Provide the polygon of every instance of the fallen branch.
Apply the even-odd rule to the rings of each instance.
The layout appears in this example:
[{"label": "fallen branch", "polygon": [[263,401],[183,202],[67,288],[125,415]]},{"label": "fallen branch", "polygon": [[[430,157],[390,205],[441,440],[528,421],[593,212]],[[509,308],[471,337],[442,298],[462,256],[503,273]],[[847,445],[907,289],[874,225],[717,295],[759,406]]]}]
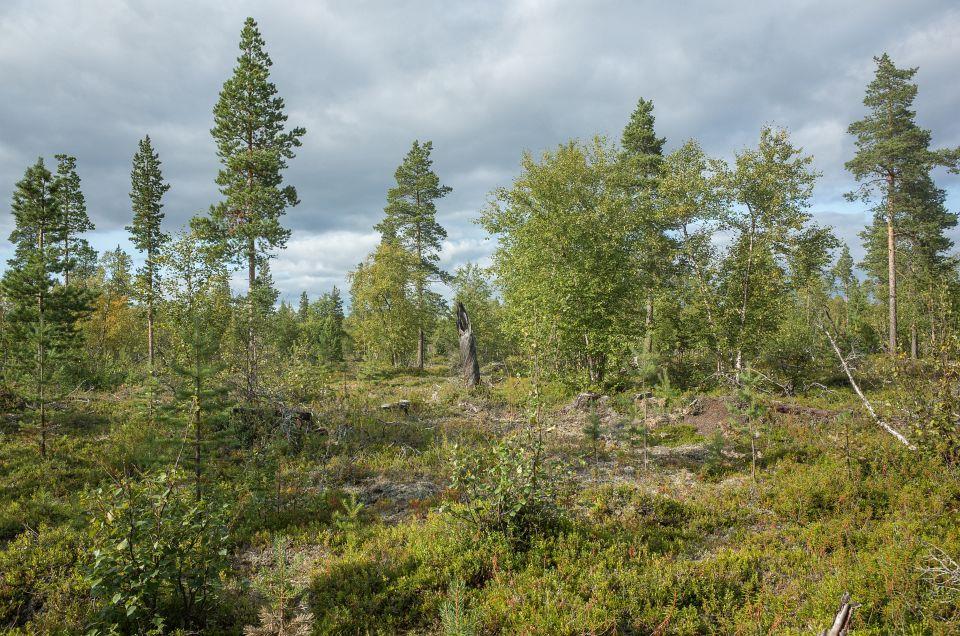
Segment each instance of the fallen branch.
[{"label": "fallen branch", "polygon": [[852,611],[860,605],[851,602],[849,592],[845,592],[841,598],[841,604],[831,627],[822,631],[820,636],[847,636],[852,616]]},{"label": "fallen branch", "polygon": [[880,418],[876,413],[872,405],[862,392],[853,375],[851,370],[836,341],[831,332],[826,326],[822,320],[818,320],[819,326],[826,336],[848,378],[850,384],[875,422],[909,449],[916,450],[916,446],[909,441],[906,437]]}]

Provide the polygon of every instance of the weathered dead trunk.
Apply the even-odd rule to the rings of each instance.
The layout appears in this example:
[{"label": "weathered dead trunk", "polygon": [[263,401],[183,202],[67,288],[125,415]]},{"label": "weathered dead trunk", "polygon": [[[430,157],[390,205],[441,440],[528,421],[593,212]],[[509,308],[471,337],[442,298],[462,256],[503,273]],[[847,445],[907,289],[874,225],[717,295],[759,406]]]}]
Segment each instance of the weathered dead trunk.
[{"label": "weathered dead trunk", "polygon": [[852,616],[852,611],[859,605],[851,602],[850,594],[846,592],[841,596],[840,607],[830,628],[822,631],[820,636],[845,636],[848,634]]},{"label": "weathered dead trunk", "polygon": [[424,331],[421,326],[418,330],[417,350],[416,357],[416,365],[419,370],[424,370],[425,336]]},{"label": "weathered dead trunk", "polygon": [[459,344],[464,384],[468,387],[473,387],[480,384],[480,372],[476,349],[476,345],[471,323],[464,305],[458,301],[456,306],[457,314],[456,320],[459,337]]}]

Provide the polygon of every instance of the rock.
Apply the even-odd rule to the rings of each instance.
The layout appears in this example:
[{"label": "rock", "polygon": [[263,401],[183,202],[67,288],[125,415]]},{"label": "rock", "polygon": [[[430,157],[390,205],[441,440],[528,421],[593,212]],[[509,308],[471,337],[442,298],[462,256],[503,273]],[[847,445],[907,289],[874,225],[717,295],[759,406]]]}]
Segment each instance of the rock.
[{"label": "rock", "polygon": [[573,409],[584,410],[590,406],[601,398],[600,394],[588,391],[579,394],[574,399],[571,405]]},{"label": "rock", "polygon": [[384,403],[379,407],[383,410],[398,410],[404,413],[408,413],[411,407],[411,401],[403,399],[395,402],[389,403]]}]

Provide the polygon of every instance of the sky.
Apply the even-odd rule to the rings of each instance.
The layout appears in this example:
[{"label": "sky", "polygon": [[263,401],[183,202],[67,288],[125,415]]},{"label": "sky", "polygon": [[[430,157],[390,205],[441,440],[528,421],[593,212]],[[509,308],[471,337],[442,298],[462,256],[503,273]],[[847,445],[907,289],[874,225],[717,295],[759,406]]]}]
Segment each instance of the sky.
[{"label": "sky", "polygon": [[[165,229],[173,231],[220,199],[214,180],[219,166],[210,132],[217,94],[234,67],[241,26],[248,15],[257,20],[273,61],[272,78],[286,103],[290,123],[308,130],[285,178],[297,188],[302,203],[283,217],[293,236],[270,266],[283,298],[292,299],[305,290],[312,297],[339,285],[379,240],[372,226],[379,221],[394,171],[414,139],[434,141],[434,169],[453,192],[438,204],[438,220],[448,231],[440,262],[450,270],[468,261],[487,262],[495,244],[474,221],[495,188],[511,184],[525,150],[537,154],[572,139],[602,134],[616,142],[639,97],[654,101],[657,132],[667,138],[667,152],[696,137],[709,154],[726,158],[755,143],[764,123],[786,127],[822,172],[812,206],[813,217],[850,244],[855,256],[862,254],[857,234],[870,217],[865,206],[842,199],[856,185],[842,166],[855,152],[846,126],[863,115],[862,94],[874,71],[873,56],[888,52],[898,66],[918,66],[917,123],[932,131],[934,147],[960,147],[960,2],[931,0],[655,2],[626,1],[380,2],[145,0],[2,0],[0,8],[0,237],[13,228],[9,205],[14,185],[29,164],[61,152],[76,155],[91,218],[97,229],[87,237],[100,251],[120,245],[132,252],[124,227],[130,223],[129,172],[138,139],[150,134],[172,187],[165,199]],[[960,177],[937,173],[952,211],[960,211]],[[1,241],[0,260],[10,257],[10,243]]]}]

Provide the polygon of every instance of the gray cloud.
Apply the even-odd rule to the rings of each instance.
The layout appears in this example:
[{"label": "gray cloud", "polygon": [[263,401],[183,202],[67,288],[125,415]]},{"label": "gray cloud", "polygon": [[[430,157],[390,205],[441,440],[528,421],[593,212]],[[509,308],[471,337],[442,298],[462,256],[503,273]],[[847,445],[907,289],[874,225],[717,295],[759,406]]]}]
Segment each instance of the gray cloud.
[{"label": "gray cloud", "polygon": [[[434,140],[436,170],[455,191],[440,205],[440,219],[451,233],[442,262],[449,266],[486,257],[493,245],[472,222],[492,188],[510,183],[523,150],[538,152],[571,138],[601,133],[616,137],[640,95],[655,100],[658,127],[671,148],[694,136],[711,152],[724,157],[755,141],[760,125],[771,122],[790,128],[823,173],[815,203],[818,220],[852,241],[868,215],[841,198],[853,186],[842,165],[854,151],[845,126],[862,114],[862,92],[873,71],[872,56],[886,50],[902,65],[919,65],[918,117],[939,145],[960,145],[956,69],[960,60],[960,12],[950,0],[939,1],[654,3],[604,2],[395,3],[379,2],[152,2],[20,0],[0,6],[0,56],[5,99],[0,100],[0,202],[9,201],[13,185],[35,156],[64,151],[77,155],[91,214],[98,228],[92,239],[101,249],[125,242],[122,227],[129,222],[128,171],[138,137],[151,134],[173,187],[167,198],[168,227],[175,228],[216,200],[216,155],[209,133],[217,92],[233,66],[240,27],[247,14],[257,18],[274,61],[274,79],[286,100],[292,124],[307,126],[308,135],[288,174],[303,202],[286,217],[294,233],[289,248],[273,263],[273,276],[288,299],[306,288],[313,295],[338,284],[372,246],[371,226],[378,220],[393,171],[414,138]],[[956,177],[944,177],[956,210],[960,188]],[[10,218],[0,214],[0,232],[9,233]]]}]

